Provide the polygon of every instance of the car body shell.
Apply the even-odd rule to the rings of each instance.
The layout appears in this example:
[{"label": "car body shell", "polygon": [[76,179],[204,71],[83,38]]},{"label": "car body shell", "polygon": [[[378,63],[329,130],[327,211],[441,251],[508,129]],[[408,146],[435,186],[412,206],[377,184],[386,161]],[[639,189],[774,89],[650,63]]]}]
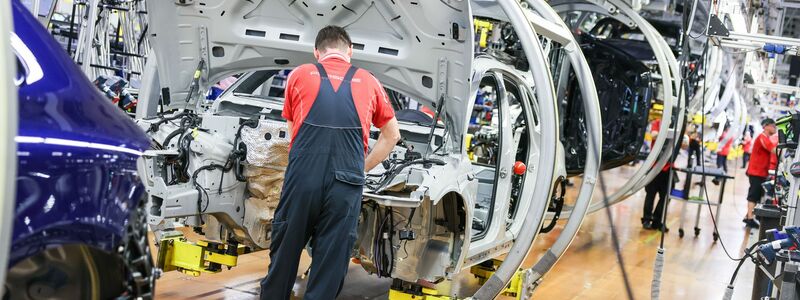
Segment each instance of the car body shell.
[{"label": "car body shell", "polygon": [[9,268],[22,260],[44,249],[69,244],[84,244],[110,253],[123,243],[128,219],[142,197],[144,190],[136,172],[135,164],[140,152],[149,147],[149,139],[135,125],[133,121],[101,95],[66,54],[60,46],[19,1],[12,1],[15,31],[12,35],[12,47],[18,59],[19,75],[19,116],[17,190]]}]

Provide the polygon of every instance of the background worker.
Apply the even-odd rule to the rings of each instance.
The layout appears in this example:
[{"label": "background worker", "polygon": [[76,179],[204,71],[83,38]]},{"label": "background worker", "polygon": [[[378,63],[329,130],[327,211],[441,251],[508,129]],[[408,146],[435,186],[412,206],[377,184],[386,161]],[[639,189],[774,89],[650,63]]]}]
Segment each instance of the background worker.
[{"label": "background worker", "polygon": [[[669,175],[671,171],[672,164],[669,161],[662,169],[660,173],[650,182],[645,187],[646,194],[643,209],[642,226],[646,229],[652,229],[664,231],[668,230],[662,222],[662,217],[667,196],[667,192],[670,187]],[[654,209],[653,205],[657,194],[660,199]]]},{"label": "background worker", "polygon": [[[652,229],[667,232],[668,228],[663,224],[662,219],[664,219],[664,208],[668,199],[668,192],[672,186],[670,178],[670,174],[672,171],[673,162],[667,162],[658,175],[644,187],[646,192],[643,208],[642,226],[646,229]],[[652,139],[654,142],[659,133],[660,126],[651,126],[651,133]],[[681,148],[685,150],[688,146],[688,137],[684,137]],[[655,198],[658,194],[659,200],[654,208]],[[673,177],[673,181],[678,179]]]},{"label": "background worker", "polygon": [[761,185],[767,180],[770,161],[777,144],[770,139],[777,131],[774,119],[766,118],[761,123],[763,129],[762,133],[754,140],[752,147],[750,161],[746,173],[749,179],[749,188],[747,196],[748,206],[746,215],[743,221],[747,227],[754,228],[759,228],[758,222],[754,220],[753,211],[756,205],[764,195],[764,191]]},{"label": "background worker", "polygon": [[[728,155],[733,143],[733,139],[729,137],[728,133],[729,125],[726,124],[722,133],[719,139],[719,145],[717,151],[717,157],[716,162],[717,168],[721,169],[724,173],[728,173],[727,164],[727,159]],[[721,178],[716,177],[711,181],[715,184],[719,184]]]},{"label": "background worker", "polygon": [[[319,63],[300,65],[288,76],[283,114],[292,135],[289,157],[281,198],[273,219],[270,252],[270,264],[267,276],[261,282],[261,299],[288,299],[296,278],[300,254],[311,238],[312,263],[304,299],[334,299],[341,289],[356,236],[357,223],[360,212],[365,173],[387,157],[400,138],[399,128],[387,96],[379,81],[368,72],[351,66],[352,47],[350,37],[342,27],[329,26],[319,30],[315,43],[314,55]],[[380,128],[381,134],[368,156],[368,136],[371,125]]]},{"label": "background worker", "polygon": [[693,157],[696,161],[696,165],[701,166],[703,163],[703,157],[701,143],[702,145],[702,139],[701,139],[696,125],[692,125],[688,136],[689,140],[688,152],[687,167],[690,168],[693,166]]},{"label": "background worker", "polygon": [[753,140],[750,133],[746,132],[742,142],[743,154],[742,160],[743,164],[742,163],[742,168],[746,168],[749,160],[750,158],[752,147],[752,140]]}]

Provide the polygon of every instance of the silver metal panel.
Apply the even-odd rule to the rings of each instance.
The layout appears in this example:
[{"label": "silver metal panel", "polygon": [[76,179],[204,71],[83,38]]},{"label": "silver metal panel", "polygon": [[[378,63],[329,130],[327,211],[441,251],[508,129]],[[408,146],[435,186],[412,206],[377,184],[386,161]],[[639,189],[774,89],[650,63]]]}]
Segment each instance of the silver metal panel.
[{"label": "silver metal panel", "polygon": [[[0,2],[0,98],[4,99],[0,104],[0,112],[3,112],[3,117],[0,123],[0,139],[7,141],[0,148],[0,160],[5,170],[0,175],[0,190],[3,194],[0,198],[0,282],[5,282],[5,275],[7,268],[9,249],[11,242],[11,230],[14,211],[16,182],[15,178],[17,161],[16,156],[16,143],[12,141],[17,132],[17,90],[13,83],[12,74],[16,74],[16,65],[13,52],[10,43],[10,35],[12,27],[11,1]],[[0,294],[3,294],[4,284],[0,288]]]},{"label": "silver metal panel", "polygon": [[[192,77],[202,57],[202,49],[212,49],[203,71],[200,90],[229,75],[250,70],[273,68],[284,69],[315,61],[312,52],[317,30],[329,24],[339,25],[348,30],[355,45],[353,64],[371,72],[385,85],[428,104],[433,103],[442,97],[446,100],[444,120],[462,125],[466,115],[464,108],[468,99],[470,69],[473,55],[472,40],[472,20],[468,2],[452,0],[407,2],[403,1],[374,1],[334,0],[318,1],[265,0],[258,1],[220,0],[181,4],[170,1],[147,1],[150,18],[150,36],[159,68],[160,88],[169,88],[172,102],[167,108],[182,108]],[[201,30],[206,27],[208,45],[204,45]],[[446,60],[446,72],[440,72],[440,60]],[[460,127],[451,137],[461,137]],[[445,91],[439,91],[440,84],[445,83]]]}]

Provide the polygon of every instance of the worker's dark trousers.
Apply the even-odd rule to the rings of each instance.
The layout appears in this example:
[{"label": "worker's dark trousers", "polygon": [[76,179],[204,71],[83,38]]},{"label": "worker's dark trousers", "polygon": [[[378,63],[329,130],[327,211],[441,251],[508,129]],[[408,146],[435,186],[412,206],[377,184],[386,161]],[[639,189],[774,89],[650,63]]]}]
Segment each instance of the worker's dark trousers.
[{"label": "worker's dark trousers", "polygon": [[351,67],[338,90],[334,92],[323,66],[317,65],[322,80],[318,96],[293,141],[281,197],[273,220],[270,250],[270,264],[267,277],[261,281],[261,299],[288,299],[297,276],[299,258],[304,247],[311,238],[312,262],[304,299],[334,299],[341,289],[347,270],[355,238],[364,181],[364,148],[361,124],[352,97],[350,83],[356,69]]},{"label": "worker's dark trousers", "polygon": [[743,163],[742,168],[745,169],[746,169],[748,163],[750,158],[750,153],[744,152],[743,155],[742,160],[743,158]]},{"label": "worker's dark trousers", "polygon": [[[667,194],[667,190],[669,187],[669,176],[671,169],[660,172],[651,182],[646,185],[645,189],[646,193],[643,211],[643,221],[652,221],[653,225],[658,226],[662,225],[662,216],[664,209]],[[659,200],[654,212],[653,205],[657,194],[659,196]]]},{"label": "worker's dark trousers", "polygon": [[702,160],[703,158],[701,147],[700,143],[693,140],[690,143],[688,151],[688,156],[687,165],[690,169],[693,165],[693,156],[696,160],[697,167],[698,166],[702,166],[703,164]]},{"label": "worker's dark trousers", "polygon": [[723,169],[726,174],[728,172],[727,165],[727,155],[725,155],[717,154],[717,158],[716,162],[717,164],[717,168],[719,168]]}]

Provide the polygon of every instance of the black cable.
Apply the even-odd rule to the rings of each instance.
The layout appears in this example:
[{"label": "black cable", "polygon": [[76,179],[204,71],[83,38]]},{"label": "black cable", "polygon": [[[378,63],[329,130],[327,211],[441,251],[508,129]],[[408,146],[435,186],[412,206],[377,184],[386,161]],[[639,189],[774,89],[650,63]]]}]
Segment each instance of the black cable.
[{"label": "black cable", "polygon": [[[668,163],[670,166],[666,189],[664,196],[667,199],[659,199],[659,201],[663,201],[664,203],[660,218],[660,223],[663,228],[659,228],[661,234],[659,248],[663,249],[666,235],[666,213],[669,207],[670,197],[671,191],[673,187],[674,165],[676,159],[683,141],[683,133],[686,127],[684,119],[684,124],[674,124],[673,129],[672,144],[670,156]],[[682,50],[678,76],[681,78],[680,84],[678,87],[678,103],[676,110],[678,114],[684,114],[685,119],[687,114],[682,111],[681,98],[688,98],[688,86],[687,79],[691,77],[691,70],[688,70],[689,45],[687,39],[683,39],[681,46]],[[683,32],[687,37],[691,28],[688,28],[689,19],[688,12],[689,7],[684,5],[683,20],[682,25],[684,29]],[[692,9],[696,10],[696,5],[693,5]],[[680,127],[681,134],[678,133]],[[673,118],[672,115],[667,117]],[[696,4],[696,1],[692,3]]]},{"label": "black cable", "polygon": [[[701,159],[701,171],[702,169],[701,181],[703,185],[704,199],[713,224],[714,230],[719,242],[728,258],[733,261],[740,261],[746,259],[747,255],[740,258],[734,258],[728,250],[718,230],[718,225],[717,223],[711,207],[710,198],[708,194],[708,189],[704,187],[707,185],[705,163],[704,159]],[[704,111],[707,88],[706,82],[707,84],[706,76],[703,76],[703,93],[701,103],[702,123],[700,127],[700,133],[701,137],[705,137],[705,126],[706,115]],[[705,151],[705,143],[701,142],[700,144],[701,148],[701,153],[704,157]],[[703,58],[704,60],[704,68],[708,63],[708,58],[707,56]],[[704,53],[709,46],[708,39],[704,45],[705,48]]]},{"label": "black cable", "polygon": [[[446,125],[443,133],[442,136],[442,141],[438,146],[436,149],[434,149],[432,153],[436,154],[439,150],[443,148],[443,146],[446,142],[447,134],[449,133],[448,129],[449,127],[447,126]],[[432,138],[431,141],[435,141],[435,138]]]},{"label": "black cable", "polygon": [[160,116],[155,118],[160,118],[160,120],[150,125],[150,126],[146,132],[146,133],[155,132],[156,132],[161,125],[167,122],[182,118],[190,114],[189,112],[182,112],[177,114],[170,117],[164,117]]},{"label": "black cable", "polygon": [[390,267],[389,274],[387,275],[391,276],[393,271],[395,267],[395,261],[394,257],[395,255],[393,247],[394,233],[394,215],[392,207],[386,207],[389,211],[389,227],[390,225],[389,232],[389,251],[388,249],[390,256]]},{"label": "black cable", "polygon": [[408,221],[406,225],[406,228],[409,228],[412,221],[415,213],[416,207],[412,207],[410,213],[410,217],[409,215]]},{"label": "black cable", "polygon": [[378,188],[372,190],[372,192],[377,192],[381,189],[385,188],[397,175],[401,171],[405,168],[412,165],[419,164],[430,164],[443,165],[447,164],[443,161],[438,159],[426,159],[424,158],[411,161],[404,162],[398,165],[393,165],[391,169],[384,172],[384,175],[390,175],[382,181]]},{"label": "black cable", "polygon": [[610,228],[613,246],[615,250],[618,264],[620,268],[625,286],[627,297],[628,299],[633,300],[634,298],[632,290],[628,276],[624,266],[623,258],[620,247],[619,242],[609,204],[609,202],[606,188],[603,173],[601,172],[597,175],[599,175],[599,181],[601,189],[603,195],[603,199]]},{"label": "black cable", "polygon": [[[748,257],[752,259],[755,264],[759,264],[760,262],[754,257],[753,257],[751,253],[755,247],[765,244],[770,243],[766,240],[760,240],[755,243],[745,250],[745,257]],[[730,280],[729,285],[732,287],[738,275],[738,273],[741,267],[746,260],[742,259],[743,260],[740,260]]]},{"label": "black cable", "polygon": [[178,129],[172,132],[166,137],[161,145],[165,148],[169,146],[169,142],[176,136],[183,134],[186,130],[186,128],[185,128],[181,127],[183,128],[178,128]]},{"label": "black cable", "polygon": [[[207,170],[222,169],[223,173],[227,171],[223,165],[213,163],[208,165],[203,166],[197,169],[192,173],[191,180],[193,185],[198,192],[198,215],[205,213],[209,205],[208,200],[209,196],[205,188],[196,181],[198,174],[203,171]],[[201,209],[202,199],[202,195],[206,195],[206,203],[205,207]]]},{"label": "black cable", "polygon": [[774,169],[775,176],[774,177],[774,182],[772,186],[772,199],[773,201],[778,199],[777,194],[777,190],[778,180],[779,170],[782,153],[784,149],[778,149],[776,155],[777,155],[776,160],[776,165]]}]

